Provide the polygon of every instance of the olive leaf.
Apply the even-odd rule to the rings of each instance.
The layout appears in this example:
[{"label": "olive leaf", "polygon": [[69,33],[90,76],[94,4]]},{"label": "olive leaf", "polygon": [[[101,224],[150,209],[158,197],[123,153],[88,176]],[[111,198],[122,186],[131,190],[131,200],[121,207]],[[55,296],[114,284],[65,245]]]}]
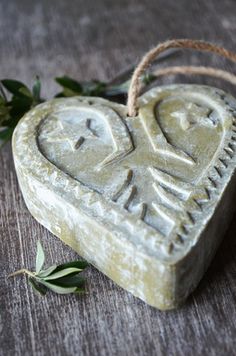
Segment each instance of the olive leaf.
[{"label": "olive leaf", "polygon": [[36,76],[35,81],[32,88],[32,92],[34,99],[37,102],[35,103],[40,103],[42,101],[41,96],[41,84],[40,80],[38,76]]},{"label": "olive leaf", "polygon": [[41,244],[39,240],[37,243],[37,247],[36,262],[36,274],[38,274],[41,270],[44,264],[45,259],[45,255]]},{"label": "olive leaf", "polygon": [[[60,278],[56,281],[57,284],[63,287],[69,287],[67,286],[76,287],[83,287],[83,286],[85,282],[85,278],[80,275],[76,274],[78,275],[73,275]],[[53,284],[54,282],[55,281],[50,282]]]},{"label": "olive leaf", "polygon": [[0,147],[8,140],[11,138],[12,134],[14,129],[9,127],[5,128],[3,128],[0,132]]},{"label": "olive leaf", "polygon": [[[80,83],[73,79],[67,76],[62,76],[64,77],[59,77],[55,78],[55,80],[58,84],[62,86],[65,92],[68,93],[70,92],[75,95],[81,95],[82,93],[82,87]],[[67,96],[66,94],[65,96]]]},{"label": "olive leaf", "polygon": [[81,272],[83,270],[76,268],[65,268],[58,272],[50,274],[50,275],[43,277],[45,281],[46,280],[54,280],[59,278],[64,277],[70,274],[70,275],[72,274]]},{"label": "olive leaf", "polygon": [[11,93],[15,95],[20,96],[32,97],[32,95],[30,91],[27,87],[26,85],[19,81],[10,79],[4,79],[2,80],[1,81],[2,85]]},{"label": "olive leaf", "polygon": [[93,80],[89,82],[79,82],[67,76],[62,76],[64,77],[59,77],[55,78],[55,81],[61,86],[62,86],[63,91],[59,93],[55,96],[58,97],[68,97],[77,95],[88,96],[104,96],[106,92],[107,84],[103,82],[97,80]]},{"label": "olive leaf", "polygon": [[108,84],[104,82],[96,80],[94,80],[90,82],[85,82],[81,84],[83,89],[83,95],[86,96],[99,96],[104,97],[106,94],[106,90],[108,86]]},{"label": "olive leaf", "polygon": [[44,270],[41,270],[38,274],[38,276],[42,278],[45,277],[49,276],[57,267],[58,266],[54,265],[52,266],[51,266]]},{"label": "olive leaf", "polygon": [[73,261],[62,264],[57,266],[56,271],[59,271],[65,268],[69,268],[74,267],[80,269],[84,269],[89,266],[89,263],[87,261],[83,260],[75,260],[77,261]]},{"label": "olive leaf", "polygon": [[38,293],[45,295],[48,289],[59,294],[80,293],[85,291],[84,287],[85,283],[85,279],[79,275],[89,264],[85,261],[79,260],[73,261],[58,265],[53,265],[45,269],[42,269],[45,261],[45,255],[40,241],[37,242],[36,265],[36,271],[32,272],[26,269],[22,269],[15,272],[9,275],[9,277],[18,275],[23,273],[29,276],[28,280],[33,289]]},{"label": "olive leaf", "polygon": [[78,287],[62,287],[59,285],[54,284],[44,281],[46,280],[41,280],[41,283],[46,287],[56,293],[61,294],[68,294],[76,292],[77,288]]},{"label": "olive leaf", "polygon": [[7,124],[8,119],[9,121],[10,115],[10,108],[6,106],[4,102],[1,102],[1,97],[0,99],[0,126],[3,126],[5,121],[5,124]]},{"label": "olive leaf", "polygon": [[37,76],[33,85],[32,92],[30,90],[25,84],[19,81],[10,79],[4,79],[0,81],[0,147],[5,143],[11,139],[14,129],[21,117],[33,107],[43,101],[40,95],[41,85],[40,81]]},{"label": "olive leaf", "polygon": [[34,278],[30,277],[29,276],[29,280],[28,278],[30,284],[34,290],[35,291],[44,296],[46,294],[47,290],[43,285],[38,283]]},{"label": "olive leaf", "polygon": [[128,80],[123,83],[118,85],[111,85],[107,86],[106,90],[105,92],[106,96],[114,96],[127,94],[130,84],[130,80]]}]

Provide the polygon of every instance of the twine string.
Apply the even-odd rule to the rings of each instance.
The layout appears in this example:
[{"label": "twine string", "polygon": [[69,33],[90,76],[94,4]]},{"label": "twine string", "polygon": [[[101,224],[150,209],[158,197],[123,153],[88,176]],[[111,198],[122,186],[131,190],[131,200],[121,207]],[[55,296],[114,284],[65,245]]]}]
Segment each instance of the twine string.
[{"label": "twine string", "polygon": [[[129,87],[127,104],[128,110],[128,116],[137,116],[138,112],[138,99],[141,87],[140,78],[144,73],[154,59],[161,53],[171,48],[176,48],[191,49],[206,52],[210,52],[224,57],[236,63],[236,53],[230,51],[222,47],[213,44],[208,42],[196,40],[182,39],[176,39],[167,41],[160,44],[146,53],[134,71],[131,80],[130,87]],[[169,67],[155,71],[155,76],[161,76],[169,74],[195,74],[208,75],[222,79],[230,82],[235,85],[236,83],[236,76],[229,72],[222,70],[210,67],[198,66],[176,66],[172,67]]]},{"label": "twine string", "polygon": [[165,68],[154,71],[154,76],[157,77],[163,76],[165,75],[180,74],[193,75],[197,74],[198,75],[211,76],[215,77],[219,79],[225,80],[229,82],[234,85],[236,85],[236,75],[233,74],[227,71],[216,68],[203,66],[175,66],[171,67],[165,67]]}]

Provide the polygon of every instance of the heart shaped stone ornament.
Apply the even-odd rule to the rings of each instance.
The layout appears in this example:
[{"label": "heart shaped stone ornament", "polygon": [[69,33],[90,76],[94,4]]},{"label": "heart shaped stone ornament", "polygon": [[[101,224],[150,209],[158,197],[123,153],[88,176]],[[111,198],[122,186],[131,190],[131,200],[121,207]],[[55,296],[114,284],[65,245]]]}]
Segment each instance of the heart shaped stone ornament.
[{"label": "heart shaped stone ornament", "polygon": [[38,106],[25,115],[14,132],[13,147],[15,165],[19,182],[28,209],[39,222],[121,286],[148,303],[161,309],[174,308],[183,302],[198,283],[211,260],[233,214],[235,192],[236,140],[236,99],[220,90],[206,86],[188,85],[171,85],[152,89],[139,98],[139,116],[127,117],[127,107],[100,98],[80,97],[53,100]]}]

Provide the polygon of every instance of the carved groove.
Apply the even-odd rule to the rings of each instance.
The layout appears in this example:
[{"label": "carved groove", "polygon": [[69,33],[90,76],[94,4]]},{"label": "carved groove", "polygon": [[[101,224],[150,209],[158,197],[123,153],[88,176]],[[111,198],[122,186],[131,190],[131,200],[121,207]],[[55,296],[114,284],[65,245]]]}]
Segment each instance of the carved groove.
[{"label": "carved groove", "polygon": [[225,151],[228,156],[232,159],[233,158],[233,154],[232,150],[230,150],[227,148],[222,149]]},{"label": "carved groove", "polygon": [[183,237],[179,234],[177,234],[175,240],[176,243],[179,244],[183,244],[184,242],[184,241]]},{"label": "carved groove", "polygon": [[196,204],[200,211],[201,210],[202,212],[202,203],[200,203],[197,199],[193,198],[194,203]]},{"label": "carved groove", "polygon": [[143,203],[141,203],[136,207],[137,211],[136,214],[139,219],[144,220],[145,216],[146,216],[147,208],[147,204],[142,202]]},{"label": "carved groove", "polygon": [[119,199],[118,199],[120,204],[123,205],[124,208],[128,210],[128,208],[130,204],[137,192],[137,187],[134,185],[128,187]]},{"label": "carved groove", "polygon": [[129,169],[127,173],[127,175],[121,186],[116,193],[114,193],[111,199],[116,202],[119,197],[123,194],[125,190],[129,185],[130,184],[133,177],[133,170]]},{"label": "carved groove", "polygon": [[212,186],[215,188],[217,188],[217,184],[214,180],[213,178],[209,177],[207,177],[209,181],[210,181]]},{"label": "carved groove", "polygon": [[160,198],[164,204],[178,211],[182,211],[183,209],[183,205],[181,201],[175,196],[167,191],[166,189],[155,183],[153,183],[153,187],[155,191]]},{"label": "carved groove", "polygon": [[87,128],[92,134],[93,135],[96,137],[100,137],[99,136],[96,131],[92,128],[91,129],[91,125],[92,119],[88,118],[86,121],[86,126]]},{"label": "carved groove", "polygon": [[226,169],[228,166],[227,162],[223,159],[219,158],[219,161],[223,164]]},{"label": "carved groove", "polygon": [[235,149],[232,143],[229,143],[228,145],[229,149],[233,152],[235,151]]},{"label": "carved groove", "polygon": [[167,249],[168,254],[171,254],[172,253],[174,248],[174,244],[172,242],[168,244]]},{"label": "carved groove", "polygon": [[186,211],[187,215],[193,225],[195,222],[195,221],[193,217],[192,212],[191,214],[188,210],[187,213]]},{"label": "carved groove", "polygon": [[211,196],[210,192],[208,188],[205,188],[205,191],[207,195],[208,199],[209,201],[211,197]]},{"label": "carved groove", "polygon": [[165,207],[165,206],[158,204],[154,202],[152,202],[152,206],[157,213],[158,215],[162,216],[165,220],[169,221],[172,226],[174,224],[173,217],[171,214],[170,210]]},{"label": "carved groove", "polygon": [[75,145],[75,150],[78,150],[84,142],[85,140],[85,139],[82,135],[78,140]]},{"label": "carved groove", "polygon": [[186,235],[189,233],[189,230],[188,230],[186,225],[184,224],[183,223],[180,227],[183,233]]},{"label": "carved groove", "polygon": [[153,177],[158,183],[163,185],[164,187],[168,188],[176,194],[178,194],[181,199],[183,200],[187,200],[192,191],[192,187],[190,183],[185,183],[181,180],[162,171],[155,167],[150,167],[148,168]]},{"label": "carved groove", "polygon": [[222,173],[218,167],[214,166],[215,171],[216,171],[220,178],[222,178],[223,174],[222,176]]}]

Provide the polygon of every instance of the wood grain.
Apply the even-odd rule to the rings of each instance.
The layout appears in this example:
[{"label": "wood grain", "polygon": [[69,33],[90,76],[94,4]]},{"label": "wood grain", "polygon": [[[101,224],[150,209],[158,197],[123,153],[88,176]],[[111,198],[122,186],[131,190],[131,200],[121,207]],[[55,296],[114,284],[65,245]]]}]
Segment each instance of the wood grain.
[{"label": "wood grain", "polygon": [[[180,310],[166,312],[160,312],[148,306],[120,288],[92,267],[86,273],[88,280],[88,294],[82,297],[49,295],[45,298],[37,297],[26,283],[25,277],[7,280],[6,275],[22,266],[33,268],[37,238],[42,240],[49,262],[59,262],[77,258],[76,254],[37,223],[30,215],[25,206],[17,183],[9,144],[0,153],[0,355],[139,355],[235,355],[236,323],[236,238],[236,216],[210,268],[194,294]],[[0,76],[22,79],[30,85],[35,74],[39,74],[43,81],[45,97],[49,97],[58,90],[51,78],[65,73],[82,80],[93,78],[109,79],[129,64],[135,63],[145,51],[162,40],[174,37],[189,37],[210,40],[234,50],[236,42],[236,4],[234,0],[215,1],[161,0],[99,1],[65,0],[38,1],[22,0],[0,0]],[[181,63],[218,65],[222,68],[230,68],[228,63],[215,57],[187,53]],[[236,94],[235,88],[211,79],[193,78],[194,82],[213,84]],[[178,82],[182,77],[164,79],[165,83]]]}]

